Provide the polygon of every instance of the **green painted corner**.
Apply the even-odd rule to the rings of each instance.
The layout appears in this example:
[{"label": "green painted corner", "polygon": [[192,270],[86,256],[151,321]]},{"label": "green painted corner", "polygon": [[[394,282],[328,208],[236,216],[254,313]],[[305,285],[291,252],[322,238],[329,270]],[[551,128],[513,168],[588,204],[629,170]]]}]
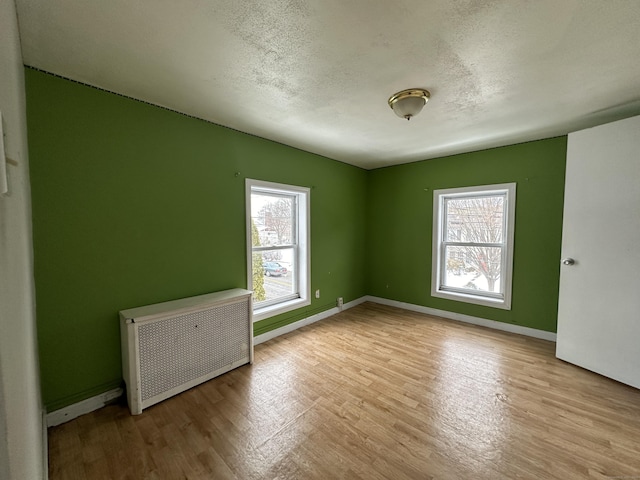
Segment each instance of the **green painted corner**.
[{"label": "green painted corner", "polygon": [[[27,68],[25,72],[32,200],[37,321],[43,400],[48,410],[55,410],[118,386],[122,382],[118,312],[127,308],[233,288],[246,288],[245,215],[245,178],[311,187],[311,288],[323,294],[309,306],[255,323],[255,336],[333,308],[338,296],[349,302],[367,294],[555,332],[557,306],[566,137],[552,139],[369,171]],[[517,181],[517,195],[513,309],[506,311],[430,298],[432,189],[441,188]]]}]

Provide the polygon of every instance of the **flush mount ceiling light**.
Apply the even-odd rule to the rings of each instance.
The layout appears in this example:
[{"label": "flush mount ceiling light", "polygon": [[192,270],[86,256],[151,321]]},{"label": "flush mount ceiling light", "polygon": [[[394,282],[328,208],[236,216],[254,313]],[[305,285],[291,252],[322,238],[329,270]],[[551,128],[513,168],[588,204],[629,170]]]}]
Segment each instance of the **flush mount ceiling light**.
[{"label": "flush mount ceiling light", "polygon": [[388,103],[397,116],[409,120],[415,115],[419,114],[430,97],[430,92],[424,89],[409,89],[398,92],[389,98]]}]

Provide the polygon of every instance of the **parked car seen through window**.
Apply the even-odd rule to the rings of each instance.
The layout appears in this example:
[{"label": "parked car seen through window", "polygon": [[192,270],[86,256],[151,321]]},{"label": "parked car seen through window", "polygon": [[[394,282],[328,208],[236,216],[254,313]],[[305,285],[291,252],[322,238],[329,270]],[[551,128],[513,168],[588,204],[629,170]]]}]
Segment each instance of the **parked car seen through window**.
[{"label": "parked car seen through window", "polygon": [[265,262],[263,266],[264,272],[266,276],[286,276],[287,272],[287,268],[276,262]]}]

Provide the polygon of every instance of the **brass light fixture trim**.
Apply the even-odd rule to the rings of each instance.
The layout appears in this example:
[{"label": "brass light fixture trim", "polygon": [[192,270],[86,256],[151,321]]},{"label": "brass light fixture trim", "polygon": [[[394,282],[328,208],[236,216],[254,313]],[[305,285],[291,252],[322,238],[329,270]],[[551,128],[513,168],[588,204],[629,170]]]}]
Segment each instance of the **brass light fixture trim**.
[{"label": "brass light fixture trim", "polygon": [[430,97],[430,92],[425,89],[412,88],[410,89],[403,90],[391,96],[388,101],[390,108],[400,117],[409,120],[420,112],[429,99]]}]

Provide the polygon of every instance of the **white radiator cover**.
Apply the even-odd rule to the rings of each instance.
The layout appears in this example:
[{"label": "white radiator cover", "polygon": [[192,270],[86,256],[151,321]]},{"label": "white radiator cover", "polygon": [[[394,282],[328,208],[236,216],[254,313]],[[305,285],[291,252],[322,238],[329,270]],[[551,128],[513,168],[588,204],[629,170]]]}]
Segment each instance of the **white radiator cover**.
[{"label": "white radiator cover", "polygon": [[140,414],[143,409],[242,365],[253,362],[253,340],[251,292],[243,289],[234,289],[204,295],[120,311],[123,376],[126,384],[127,398],[132,415]]}]

